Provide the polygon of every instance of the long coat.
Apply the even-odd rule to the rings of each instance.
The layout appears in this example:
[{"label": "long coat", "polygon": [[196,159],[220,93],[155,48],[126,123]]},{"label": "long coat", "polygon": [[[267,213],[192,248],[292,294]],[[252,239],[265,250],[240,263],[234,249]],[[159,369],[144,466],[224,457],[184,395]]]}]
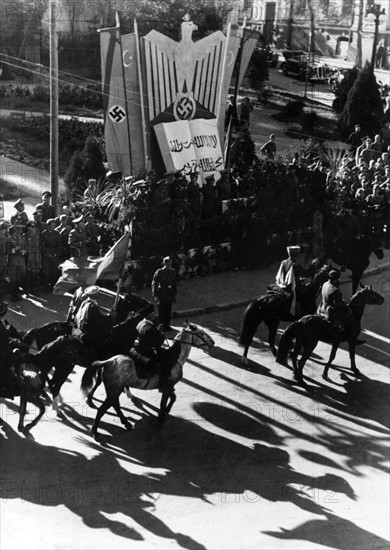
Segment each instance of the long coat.
[{"label": "long coat", "polygon": [[345,321],[349,316],[348,306],[343,299],[341,291],[338,284],[331,280],[327,280],[322,287],[322,300],[317,310],[317,314],[326,319],[332,323],[337,323]]}]

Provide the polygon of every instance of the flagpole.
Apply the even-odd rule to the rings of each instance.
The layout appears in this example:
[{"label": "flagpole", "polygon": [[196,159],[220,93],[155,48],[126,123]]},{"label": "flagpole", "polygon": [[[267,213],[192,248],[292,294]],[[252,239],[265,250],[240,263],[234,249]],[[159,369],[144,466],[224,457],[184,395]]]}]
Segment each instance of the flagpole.
[{"label": "flagpole", "polygon": [[58,99],[58,45],[57,22],[58,13],[54,1],[50,1],[50,6],[50,93],[50,177],[52,198],[52,202],[57,216],[58,210],[58,205],[59,183],[58,179],[59,165],[59,155],[58,112],[59,108]]},{"label": "flagpole", "polygon": [[134,22],[134,29],[136,49],[137,62],[137,66],[139,86],[139,92],[141,112],[141,120],[143,132],[143,139],[144,155],[145,169],[150,170],[147,147],[146,128],[145,114],[144,105],[144,100],[142,80],[141,61],[139,41],[139,37],[137,21],[135,17]]},{"label": "flagpole", "polygon": [[[222,144],[224,126],[221,122],[222,113],[222,109],[226,109],[226,104],[222,106],[222,101],[223,97],[227,98],[226,97],[228,90],[223,89],[222,84],[219,90],[217,108],[216,110],[217,114],[217,120],[218,128],[220,131],[220,138]],[[225,75],[227,68],[227,63],[226,65],[228,49],[231,33],[231,23],[228,23],[223,59],[222,64],[223,70],[222,68],[221,82],[223,83],[225,80]]]},{"label": "flagpole", "polygon": [[[235,111],[237,114],[237,100],[239,88],[241,67],[242,57],[242,52],[244,43],[244,39],[246,23],[246,16],[243,22],[242,33],[239,52],[238,51],[237,68],[237,75],[236,79],[234,95],[233,104],[233,108],[232,117]],[[230,123],[228,128],[227,145],[225,163],[225,167],[228,171],[230,167],[230,153],[232,137],[232,131]]]},{"label": "flagpole", "polygon": [[[133,175],[133,166],[132,157],[131,144],[130,133],[131,131],[129,123],[128,110],[128,103],[126,83],[125,76],[125,72],[123,60],[123,53],[121,37],[120,28],[120,24],[119,15],[116,11],[116,27],[119,28],[119,44],[121,55],[122,76],[123,82],[124,99],[125,103],[126,121],[127,126],[128,130],[128,137],[129,141],[128,145],[129,149],[129,155],[130,173],[129,175]],[[128,175],[124,174],[122,175]]]}]

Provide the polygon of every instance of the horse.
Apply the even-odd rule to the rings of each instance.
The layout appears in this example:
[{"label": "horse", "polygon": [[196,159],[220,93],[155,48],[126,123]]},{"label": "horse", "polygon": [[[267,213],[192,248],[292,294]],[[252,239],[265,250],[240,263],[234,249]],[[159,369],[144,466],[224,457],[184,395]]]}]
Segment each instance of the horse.
[{"label": "horse", "polygon": [[[247,306],[241,326],[239,344],[244,347],[243,360],[247,362],[247,353],[257,329],[262,322],[268,327],[268,342],[274,356],[276,355],[275,340],[278,327],[281,321],[291,321],[295,319],[289,312],[292,298],[291,294],[279,290],[276,292],[272,290],[254,300]],[[312,280],[307,286],[303,287],[302,292],[297,292],[297,300],[301,309],[301,315],[314,313],[316,309],[316,299],[322,287],[322,284],[328,279],[328,273],[331,268],[330,265],[325,264],[321,269],[317,271]]]},{"label": "horse", "polygon": [[[29,432],[39,421],[45,411],[44,398],[48,397],[45,394],[44,389],[47,379],[46,375],[38,368],[34,366],[18,366],[18,356],[20,352],[17,348],[14,352],[9,368],[12,369],[9,374],[12,375],[5,380],[2,372],[2,384],[0,388],[0,397],[8,399],[13,399],[18,396],[20,396],[18,431],[25,433]],[[31,403],[39,409],[39,413],[35,419],[24,427],[24,419],[27,407],[27,402]],[[14,377],[14,381],[11,385],[11,377]]]},{"label": "horse", "polygon": [[[91,429],[91,434],[96,440],[99,422],[108,409],[113,406],[122,423],[129,431],[133,426],[124,416],[120,408],[119,397],[124,388],[133,388],[145,390],[160,389],[162,395],[158,417],[162,424],[171,410],[176,398],[174,386],[183,378],[183,365],[187,360],[192,347],[196,347],[208,351],[214,346],[214,341],[207,333],[191,323],[186,323],[181,331],[176,335],[172,346],[164,351],[165,363],[164,368],[170,369],[168,376],[161,388],[160,387],[160,373],[141,373],[134,361],[127,355],[116,355],[104,361],[95,361],[85,372],[82,377],[81,388],[84,394],[88,395],[87,402],[91,404],[92,394],[103,380],[106,391],[107,397],[98,410],[95,420]],[[94,378],[95,382],[92,392],[88,393],[92,389]]]},{"label": "horse", "polygon": [[53,341],[60,336],[69,335],[72,333],[73,327],[72,323],[57,321],[52,322],[48,322],[41,326],[33,328],[26,332],[22,339],[24,343],[30,346],[32,345],[34,341],[38,350],[42,349],[43,346]]},{"label": "horse", "polygon": [[[113,333],[116,340],[119,343],[129,325],[129,320],[133,320],[130,324],[133,325],[136,319],[140,320],[145,316],[153,312],[154,308],[153,304],[133,294],[124,296],[119,298],[117,306],[116,324],[113,329]],[[53,341],[60,336],[69,335],[74,332],[74,324],[64,321],[53,321],[27,331],[22,338],[22,342],[30,346],[35,342],[37,349],[40,350],[46,344]]]},{"label": "horse", "polygon": [[[324,369],[322,377],[328,381],[328,372],[340,343],[344,341],[348,342],[351,371],[357,377],[360,372],[356,366],[355,355],[356,340],[361,330],[361,321],[366,305],[382,305],[385,298],[373,290],[371,286],[361,285],[361,289],[353,295],[348,306],[352,315],[353,323],[351,328],[339,329],[324,318],[317,315],[308,315],[293,323],[286,329],[280,340],[276,361],[284,366],[288,366],[288,354],[293,346],[291,355],[294,371],[294,377],[301,386],[306,386],[303,377],[303,368],[319,341],[331,343],[332,347],[330,355]],[[303,349],[299,362],[297,359],[301,349]],[[293,347],[294,337],[296,342]]]},{"label": "horse", "polygon": [[54,408],[58,414],[58,398],[62,386],[76,365],[86,368],[90,366],[92,362],[98,358],[97,354],[104,350],[103,359],[119,353],[127,354],[132,346],[137,335],[136,326],[143,317],[142,315],[130,316],[123,322],[114,326],[108,338],[100,350],[86,340],[81,332],[75,329],[72,333],[59,336],[46,344],[35,354],[19,354],[20,361],[27,364],[31,368],[37,368],[47,376],[53,368],[54,373],[49,381],[49,388],[52,395]]},{"label": "horse", "polygon": [[362,232],[361,238],[349,240],[345,239],[341,236],[330,237],[328,245],[326,247],[326,253],[330,259],[338,264],[347,267],[352,273],[352,294],[356,293],[361,279],[364,272],[370,264],[370,256],[373,251],[380,261],[384,256],[379,237],[372,228],[365,228]]}]

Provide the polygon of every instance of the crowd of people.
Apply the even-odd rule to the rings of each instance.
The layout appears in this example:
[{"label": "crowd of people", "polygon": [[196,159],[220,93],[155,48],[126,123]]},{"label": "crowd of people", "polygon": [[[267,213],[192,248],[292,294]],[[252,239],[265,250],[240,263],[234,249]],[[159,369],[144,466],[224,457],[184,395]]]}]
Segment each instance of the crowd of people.
[{"label": "crowd of people", "polygon": [[[345,157],[335,173],[329,172],[327,176],[327,193],[333,202],[341,224],[340,231],[348,239],[359,238],[362,231],[369,229],[387,249],[389,245],[390,203],[390,122],[385,122],[379,132],[373,138],[364,134],[360,125],[358,123],[348,139],[349,155]],[[343,223],[343,219],[347,219],[348,223]]]},{"label": "crowd of people", "polygon": [[27,215],[23,201],[19,198],[14,205],[15,212],[10,220],[0,220],[0,299],[9,290],[12,302],[22,299],[21,290],[35,293],[39,290],[50,292],[57,281],[59,276],[59,265],[70,257],[89,256],[98,256],[100,249],[100,233],[99,226],[95,222],[93,213],[87,211],[83,213],[77,209],[71,210],[69,204],[63,204],[60,215],[56,215],[54,207],[51,203],[51,195],[50,191],[43,191],[42,196],[42,202],[36,205],[31,220]]}]

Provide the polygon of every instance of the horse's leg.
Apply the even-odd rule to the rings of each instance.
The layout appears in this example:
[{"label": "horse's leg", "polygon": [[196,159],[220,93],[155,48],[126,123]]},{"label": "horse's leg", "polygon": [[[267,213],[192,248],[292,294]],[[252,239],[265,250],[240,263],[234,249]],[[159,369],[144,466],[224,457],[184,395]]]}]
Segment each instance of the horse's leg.
[{"label": "horse's leg", "polygon": [[363,271],[360,269],[354,269],[356,270],[352,270],[352,294],[354,294],[357,292],[359,285],[361,279],[363,275]]},{"label": "horse's leg", "polygon": [[112,397],[112,403],[115,410],[122,423],[128,431],[132,429],[132,425],[131,424],[126,418],[123,413],[121,409],[119,400],[119,396],[115,396],[117,397]]},{"label": "horse's leg", "polygon": [[20,400],[19,414],[18,431],[23,433],[24,429],[24,418],[26,413],[27,401],[26,395],[22,392],[21,391]]},{"label": "horse's leg", "polygon": [[247,333],[245,336],[245,341],[244,350],[242,358],[245,363],[247,362],[247,356],[249,348],[253,340],[255,334],[262,321],[262,319],[259,320],[259,321],[253,324],[247,329]]},{"label": "horse's leg", "polygon": [[35,395],[30,397],[29,401],[33,404],[39,409],[39,413],[34,420],[27,425],[25,427],[23,431],[24,433],[30,431],[39,421],[44,414],[45,412],[45,407],[44,403],[40,399],[39,395]]},{"label": "horse's leg", "polygon": [[93,424],[90,432],[92,436],[96,439],[97,439],[97,431],[100,420],[107,411],[113,404],[113,400],[112,395],[111,397],[107,397],[98,410]]},{"label": "horse's leg", "polygon": [[296,377],[298,369],[297,360],[298,360],[298,356],[300,352],[302,347],[300,342],[298,338],[296,338],[295,341],[293,348],[290,354],[291,359],[292,361],[294,373],[294,377]]},{"label": "horse's leg", "polygon": [[65,382],[73,369],[73,364],[65,365],[67,364],[60,364],[56,366],[55,371],[53,377],[51,381],[51,391],[53,399],[53,408],[59,417],[59,393],[62,386]]},{"label": "horse's leg", "polygon": [[319,340],[314,340],[316,341],[307,342],[303,345],[303,349],[301,357],[297,364],[297,368],[294,374],[295,378],[301,386],[305,387],[306,385],[303,376],[303,370],[305,365],[307,361],[310,357],[316,346]]},{"label": "horse's leg", "polygon": [[168,399],[171,394],[167,391],[163,391],[160,404],[160,408],[158,416],[159,421],[162,423],[165,421],[165,417]]},{"label": "horse's leg", "polygon": [[337,338],[333,343],[330,355],[323,372],[322,378],[326,380],[329,380],[328,376],[328,372],[331,365],[336,355],[340,342]]},{"label": "horse's leg", "polygon": [[172,408],[172,407],[176,400],[176,396],[174,388],[172,388],[171,392],[169,395],[169,402],[165,410],[165,415],[168,415],[170,412]]},{"label": "horse's leg", "polygon": [[360,375],[360,370],[356,367],[355,356],[355,348],[356,346],[354,337],[348,340],[349,347],[349,351],[350,363],[351,369],[356,376]]},{"label": "horse's leg", "polygon": [[92,400],[94,394],[97,389],[101,383],[102,381],[102,376],[100,368],[97,372],[95,384],[92,389],[89,393],[87,397],[87,405],[92,408],[96,408]]},{"label": "horse's leg", "polygon": [[268,329],[269,333],[268,340],[269,345],[274,356],[276,356],[275,339],[276,339],[277,329],[279,325],[279,320],[277,319],[273,319],[267,322],[266,322]]}]

